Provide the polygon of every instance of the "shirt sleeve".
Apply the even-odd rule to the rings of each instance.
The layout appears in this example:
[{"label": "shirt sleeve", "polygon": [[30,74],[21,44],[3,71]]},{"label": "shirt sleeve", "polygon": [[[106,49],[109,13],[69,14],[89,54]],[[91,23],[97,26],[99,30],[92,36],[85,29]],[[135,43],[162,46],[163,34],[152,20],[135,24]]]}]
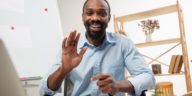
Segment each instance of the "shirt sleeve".
[{"label": "shirt sleeve", "polygon": [[151,89],[152,88],[155,86],[155,79],[153,74],[151,70],[141,54],[139,52],[134,45],[132,41],[130,41],[127,37],[127,40],[122,40],[122,50],[123,56],[125,60],[125,65],[129,72],[132,78],[129,78],[130,83],[131,82],[134,87],[134,91],[136,96],[140,96],[140,94],[141,94],[143,90]]},{"label": "shirt sleeve", "polygon": [[48,78],[50,75],[51,74],[56,71],[59,67],[61,63],[61,53],[60,53],[57,58],[56,64],[52,65],[48,72],[44,75],[41,81],[40,88],[40,96],[42,96],[47,95],[52,96],[56,93],[59,92],[57,93],[61,93],[61,90],[63,89],[59,88],[58,90],[54,91],[48,88],[47,83]]}]

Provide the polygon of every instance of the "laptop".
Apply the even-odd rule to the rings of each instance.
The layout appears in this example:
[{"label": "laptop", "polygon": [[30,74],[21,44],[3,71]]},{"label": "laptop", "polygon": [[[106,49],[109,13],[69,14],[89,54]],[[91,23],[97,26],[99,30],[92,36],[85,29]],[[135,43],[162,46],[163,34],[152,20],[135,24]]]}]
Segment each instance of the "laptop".
[{"label": "laptop", "polygon": [[22,85],[21,81],[20,81],[15,68],[14,67],[14,66],[11,60],[4,44],[2,40],[0,38],[0,96],[26,96],[24,89],[22,86]]}]

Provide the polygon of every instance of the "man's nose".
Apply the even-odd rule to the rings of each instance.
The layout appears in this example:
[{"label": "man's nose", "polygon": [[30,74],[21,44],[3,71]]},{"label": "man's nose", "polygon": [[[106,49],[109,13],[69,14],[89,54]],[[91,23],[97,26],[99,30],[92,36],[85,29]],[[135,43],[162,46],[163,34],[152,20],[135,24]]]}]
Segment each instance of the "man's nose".
[{"label": "man's nose", "polygon": [[92,17],[92,21],[99,21],[100,20],[100,16],[96,14],[95,13]]}]

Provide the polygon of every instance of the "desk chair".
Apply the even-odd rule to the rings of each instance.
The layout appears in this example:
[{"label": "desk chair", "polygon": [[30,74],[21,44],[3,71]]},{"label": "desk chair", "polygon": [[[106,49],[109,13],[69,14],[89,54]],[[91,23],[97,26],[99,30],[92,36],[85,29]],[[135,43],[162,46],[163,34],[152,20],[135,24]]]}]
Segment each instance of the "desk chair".
[{"label": "desk chair", "polygon": [[69,81],[69,75],[67,75],[64,81],[64,96],[71,96],[73,89],[73,85],[74,85],[71,81],[70,79]]}]

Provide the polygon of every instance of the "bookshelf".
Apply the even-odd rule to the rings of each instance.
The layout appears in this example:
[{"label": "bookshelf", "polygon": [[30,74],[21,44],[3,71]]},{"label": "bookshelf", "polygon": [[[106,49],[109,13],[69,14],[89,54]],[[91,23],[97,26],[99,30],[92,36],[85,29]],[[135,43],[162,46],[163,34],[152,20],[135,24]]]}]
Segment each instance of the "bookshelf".
[{"label": "bookshelf", "polygon": [[[151,17],[155,17],[156,16],[168,14],[176,12],[178,16],[179,26],[179,30],[180,34],[179,38],[174,38],[163,40],[148,42],[141,43],[137,44],[135,44],[137,48],[141,48],[153,46],[156,46],[170,44],[175,44],[174,46],[162,53],[158,56],[159,57],[154,58],[144,55],[142,55],[146,58],[151,59],[151,62],[155,61],[158,62],[163,65],[168,66],[170,65],[168,64],[166,64],[158,60],[160,57],[166,54],[173,49],[178,46],[181,45],[181,48],[180,48],[182,52],[184,68],[184,72],[179,73],[175,74],[161,74],[158,76],[162,76],[179,75],[185,75],[186,86],[187,92],[188,92],[192,91],[191,77],[190,74],[189,63],[188,56],[187,47],[185,39],[185,33],[183,17],[182,10],[178,1],[177,0],[176,4],[171,5],[158,8],[149,10],[127,15],[121,16],[118,17],[114,16],[114,29],[116,33],[119,33],[125,35],[127,34],[124,29],[124,23],[126,23],[132,21],[143,19]],[[150,65],[150,62],[149,63]]]}]

